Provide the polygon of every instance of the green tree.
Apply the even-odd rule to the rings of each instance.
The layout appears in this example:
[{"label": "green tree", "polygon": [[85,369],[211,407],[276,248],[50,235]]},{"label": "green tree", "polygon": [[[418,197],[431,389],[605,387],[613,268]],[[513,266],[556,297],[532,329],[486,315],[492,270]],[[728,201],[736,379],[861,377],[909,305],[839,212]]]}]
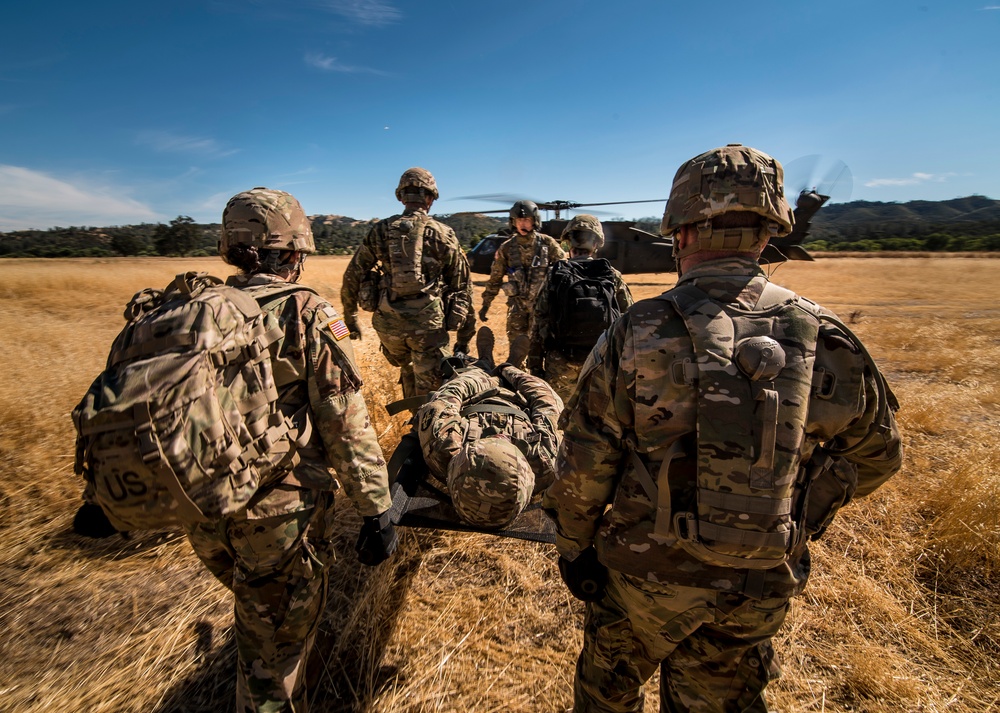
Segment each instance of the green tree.
[{"label": "green tree", "polygon": [[158,225],[154,233],[153,239],[156,252],[161,255],[176,255],[183,256],[191,253],[198,247],[202,237],[202,230],[189,216],[179,216],[170,222],[170,226]]}]

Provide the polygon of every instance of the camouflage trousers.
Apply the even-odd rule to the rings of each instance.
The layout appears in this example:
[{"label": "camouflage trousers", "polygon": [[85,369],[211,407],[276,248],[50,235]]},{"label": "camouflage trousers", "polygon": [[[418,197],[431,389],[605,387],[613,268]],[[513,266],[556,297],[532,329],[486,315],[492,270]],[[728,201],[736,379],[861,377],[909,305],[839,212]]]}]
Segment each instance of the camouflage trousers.
[{"label": "camouflage trousers", "polygon": [[429,393],[440,387],[442,381],[441,364],[443,358],[450,355],[448,348],[449,339],[448,332],[444,329],[411,333],[400,333],[380,330],[376,327],[381,344],[381,350],[389,363],[400,368],[400,382],[404,398]]},{"label": "camouflage trousers", "polygon": [[705,589],[659,585],[611,570],[606,596],[599,602],[587,604],[583,648],[577,664],[574,713],[642,712],[644,703],[643,684],[660,668],[660,713],[688,711],[695,713],[767,712],[763,691],[767,683],[780,675],[770,641],[781,626],[789,606],[786,598],[755,600]]},{"label": "camouflage trousers", "polygon": [[583,361],[571,361],[560,351],[552,350],[544,354],[544,366],[545,380],[561,398],[567,404],[576,387],[580,371],[583,365]]},{"label": "camouflage trousers", "polygon": [[506,326],[506,332],[509,344],[513,344],[514,340],[520,335],[529,335],[529,330],[531,318],[531,311],[527,309],[516,301],[508,298],[508,306]]},{"label": "camouflage trousers", "polygon": [[307,662],[326,603],[329,564],[335,559],[331,542],[334,514],[334,492],[310,490],[289,485],[278,485],[245,512],[217,523],[187,527],[187,536],[197,556],[234,595],[235,637],[238,651],[236,709],[239,713],[264,712],[305,713],[308,709]]}]

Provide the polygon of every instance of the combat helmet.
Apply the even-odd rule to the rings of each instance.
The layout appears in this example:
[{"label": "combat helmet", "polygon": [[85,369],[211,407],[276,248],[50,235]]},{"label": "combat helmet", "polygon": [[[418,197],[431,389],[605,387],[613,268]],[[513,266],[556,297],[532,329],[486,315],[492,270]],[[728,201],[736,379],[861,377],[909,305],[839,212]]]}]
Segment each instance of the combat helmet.
[{"label": "combat helmet", "polygon": [[431,173],[425,169],[418,167],[413,167],[406,170],[401,176],[395,194],[396,198],[401,202],[407,202],[404,198],[404,194],[413,193],[406,188],[424,189],[434,200],[438,200],[439,194],[435,179]]},{"label": "combat helmet", "polygon": [[[660,228],[661,235],[670,236],[681,226],[691,224],[698,225],[698,240],[683,251],[674,253],[678,258],[700,250],[721,250],[743,252],[756,252],[767,239],[789,234],[795,219],[783,193],[783,169],[779,162],[763,152],[736,143],[700,154],[685,163],[676,172]],[[751,213],[760,216],[757,227],[713,228],[713,218],[736,212]]]},{"label": "combat helmet", "polygon": [[585,249],[595,252],[604,246],[605,240],[603,229],[600,221],[595,216],[587,214],[581,214],[572,218],[561,233],[561,239],[569,241],[571,248]]},{"label": "combat helmet", "polygon": [[541,229],[541,218],[539,209],[537,204],[530,200],[519,200],[514,203],[509,212],[509,227],[515,228],[514,219],[530,217],[534,220],[534,229]]},{"label": "combat helmet", "polygon": [[502,436],[491,436],[471,441],[466,441],[449,463],[447,471],[447,484],[451,493],[453,505],[463,520],[475,526],[491,528],[502,528],[510,524],[525,508],[531,497],[534,485],[534,475],[524,455],[510,440]]},{"label": "combat helmet", "polygon": [[219,242],[219,252],[221,257],[228,262],[227,253],[232,245],[246,245],[262,250],[285,251],[297,251],[304,254],[314,253],[316,249],[310,222],[298,200],[287,192],[261,187],[257,187],[231,197],[223,212],[221,238]]}]

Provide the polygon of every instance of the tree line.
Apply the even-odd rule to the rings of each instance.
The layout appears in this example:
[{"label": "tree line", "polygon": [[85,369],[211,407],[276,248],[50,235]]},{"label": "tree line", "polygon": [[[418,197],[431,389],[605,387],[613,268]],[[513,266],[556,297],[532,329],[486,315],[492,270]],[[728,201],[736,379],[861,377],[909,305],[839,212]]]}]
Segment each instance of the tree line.
[{"label": "tree line", "polygon": [[[914,201],[903,203],[860,201],[825,206],[815,216],[804,247],[812,251],[896,251],[965,252],[1000,251],[1000,202],[979,195],[945,201]],[[216,254],[221,231],[220,224],[197,224],[188,216],[179,216],[168,223],[105,227],[56,227],[46,230],[28,230],[0,233],[0,257],[210,256]],[[359,221],[348,217],[319,215],[311,219],[318,254],[352,254],[376,220]],[[485,235],[499,231],[507,225],[507,218],[462,213],[434,216],[453,228],[464,248],[470,247]],[[637,220],[636,226],[653,233],[659,232],[659,217],[649,217]]]}]

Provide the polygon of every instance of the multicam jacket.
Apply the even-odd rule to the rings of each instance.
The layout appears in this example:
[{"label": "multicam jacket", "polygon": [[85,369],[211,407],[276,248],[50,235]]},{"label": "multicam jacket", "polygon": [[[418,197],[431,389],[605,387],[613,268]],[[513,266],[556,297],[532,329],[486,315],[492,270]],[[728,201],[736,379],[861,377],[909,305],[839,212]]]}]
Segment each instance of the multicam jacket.
[{"label": "multicam jacket", "polygon": [[521,311],[526,314],[531,314],[539,291],[545,279],[549,265],[566,257],[558,241],[551,237],[533,230],[527,235],[516,234],[502,243],[495,253],[490,276],[483,295],[483,306],[488,309],[501,288],[505,274],[508,281],[508,301],[509,309]]},{"label": "multicam jacket", "polygon": [[[321,490],[332,490],[341,485],[362,516],[378,515],[391,506],[386,465],[361,392],[362,379],[355,363],[353,349],[340,316],[329,303],[310,291],[302,290],[264,304],[262,308],[275,316],[283,327],[284,335],[272,348],[272,368],[282,410],[289,415],[297,413],[306,405],[313,432],[307,444],[298,451],[301,461],[283,481]],[[259,298],[265,296],[269,290],[288,284],[273,275],[258,274],[250,276],[239,275],[228,278],[227,283]]]},{"label": "multicam jacket", "polygon": [[[564,437],[557,463],[557,479],[545,494],[543,504],[557,519],[559,552],[570,557],[595,543],[601,561],[611,568],[655,582],[766,596],[791,596],[802,590],[811,566],[805,537],[777,568],[752,570],[706,563],[681,547],[675,531],[665,536],[652,531],[658,503],[650,499],[636,465],[636,452],[646,459],[646,473],[658,473],[661,461],[652,460],[655,445],[695,438],[697,390],[685,377],[685,365],[698,363],[687,326],[668,300],[643,300],[632,307],[598,343],[581,372],[577,390],[562,417]],[[843,450],[863,443],[856,452],[838,457],[857,469],[856,497],[870,494],[901,467],[901,445],[893,414],[896,405],[890,391],[879,391],[875,375],[857,346],[838,326],[821,322],[815,357],[832,371],[832,377],[820,381],[832,388],[819,399],[810,394],[800,461],[806,463],[820,444],[831,442]],[[716,302],[753,310],[768,280],[756,262],[747,258],[726,258],[703,263],[683,275],[677,286],[694,284]],[[693,457],[669,466],[671,511],[691,510],[699,468]],[[643,356],[657,353],[671,364],[652,373]],[[890,408],[880,405],[879,393],[884,394]]]},{"label": "multicam jacket", "polygon": [[[428,216],[426,210],[407,208],[403,213],[380,221],[371,228],[358,248],[344,274],[341,299],[345,314],[352,318],[357,313],[359,292],[363,278],[375,267],[382,273],[378,312],[382,323],[392,330],[403,334],[413,330],[443,329],[458,330],[472,311],[472,293],[468,261],[453,230],[448,226]],[[399,258],[391,252],[388,237],[395,224],[404,219],[421,224],[419,269],[413,278],[422,282],[417,294],[394,297],[392,286],[400,280],[401,275],[392,275],[393,266]]]},{"label": "multicam jacket", "polygon": [[521,449],[535,476],[535,492],[539,491],[552,483],[558,440],[557,420],[563,407],[562,401],[545,382],[511,366],[504,366],[498,378],[477,367],[464,369],[434,393],[433,398],[420,409],[417,415],[419,436],[426,463],[434,475],[445,482],[449,462],[460,449],[468,429],[469,415],[463,414],[463,408],[474,402],[487,399],[523,410],[530,422],[508,414],[483,412],[475,415],[484,422],[483,436],[506,434]]}]

